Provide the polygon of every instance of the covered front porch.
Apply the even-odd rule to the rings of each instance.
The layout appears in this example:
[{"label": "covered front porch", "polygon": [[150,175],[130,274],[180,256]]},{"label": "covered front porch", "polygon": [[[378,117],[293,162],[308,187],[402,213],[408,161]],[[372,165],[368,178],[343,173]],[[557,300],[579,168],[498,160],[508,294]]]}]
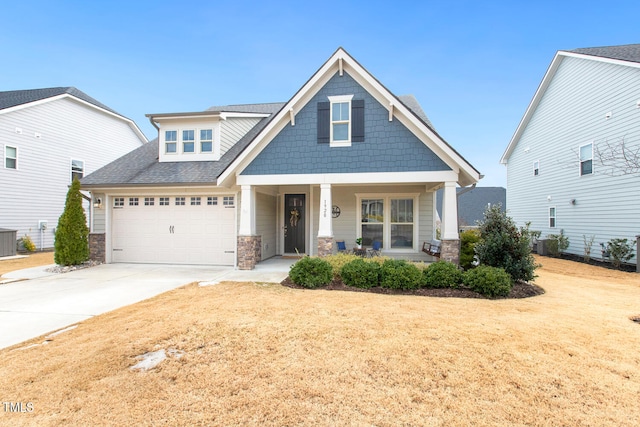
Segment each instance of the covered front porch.
[{"label": "covered front porch", "polygon": [[456,192],[456,180],[433,182],[314,182],[302,184],[270,183],[257,184],[253,183],[241,183],[237,255],[238,269],[253,269],[257,263],[277,255],[284,256],[314,255],[326,256],[337,252],[336,241],[344,241],[348,250],[356,247],[356,239],[361,238],[363,249],[371,248],[376,241],[380,244],[382,256],[430,262],[437,259],[421,251],[423,243],[433,240],[437,234],[435,191],[444,187],[443,213],[440,223],[439,237],[442,241],[441,258],[457,263],[459,258],[459,243]]}]

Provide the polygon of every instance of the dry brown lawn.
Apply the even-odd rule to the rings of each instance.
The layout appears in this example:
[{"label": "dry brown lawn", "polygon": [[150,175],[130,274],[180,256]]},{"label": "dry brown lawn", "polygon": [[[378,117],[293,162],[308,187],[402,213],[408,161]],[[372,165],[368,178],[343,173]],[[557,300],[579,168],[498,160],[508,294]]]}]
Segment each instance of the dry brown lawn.
[{"label": "dry brown lawn", "polygon": [[[81,323],[76,329],[60,334],[47,344],[25,349],[26,344],[0,351],[0,397],[7,402],[32,402],[33,412],[0,414],[0,425],[227,425],[480,426],[540,425],[545,426],[637,426],[640,422],[640,326],[629,318],[640,314],[640,275],[612,271],[556,259],[538,258],[543,265],[536,283],[546,289],[545,295],[519,300],[490,300],[396,296],[349,292],[297,290],[273,284],[225,283],[209,287],[188,286]],[[185,351],[183,358],[169,358],[153,370],[139,372],[130,371],[138,355],[161,348]]]},{"label": "dry brown lawn", "polygon": [[30,254],[25,258],[11,259],[0,259],[0,278],[3,274],[17,270],[45,265],[54,264],[54,252],[50,251],[45,252],[37,252]]}]

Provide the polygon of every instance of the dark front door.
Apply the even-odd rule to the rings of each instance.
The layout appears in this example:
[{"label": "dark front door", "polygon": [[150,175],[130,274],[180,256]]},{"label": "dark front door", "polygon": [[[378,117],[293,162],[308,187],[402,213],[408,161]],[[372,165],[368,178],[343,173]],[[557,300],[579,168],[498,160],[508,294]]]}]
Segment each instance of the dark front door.
[{"label": "dark front door", "polygon": [[305,254],[305,194],[286,194],[285,199],[284,226],[285,240],[284,245],[285,253],[296,253]]}]

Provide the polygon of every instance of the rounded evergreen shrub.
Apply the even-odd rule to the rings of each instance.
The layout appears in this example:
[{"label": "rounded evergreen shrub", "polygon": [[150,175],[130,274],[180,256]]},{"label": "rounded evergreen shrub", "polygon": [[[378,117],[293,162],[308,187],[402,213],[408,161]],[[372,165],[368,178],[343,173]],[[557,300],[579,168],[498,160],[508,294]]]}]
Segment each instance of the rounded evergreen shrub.
[{"label": "rounded evergreen shrub", "polygon": [[476,266],[473,264],[475,256],[475,246],[480,240],[480,235],[479,231],[473,229],[471,230],[467,230],[461,233],[460,234],[461,247],[460,252],[460,266],[464,270],[468,270]]},{"label": "rounded evergreen shrub", "polygon": [[334,277],[339,277],[341,274],[342,268],[348,263],[356,259],[362,259],[362,258],[354,254],[340,253],[330,255],[323,258],[332,266]]},{"label": "rounded evergreen shrub", "polygon": [[431,288],[457,288],[462,282],[462,273],[455,264],[447,261],[439,261],[432,264],[423,271],[423,286]]},{"label": "rounded evergreen shrub", "polygon": [[380,274],[380,286],[385,288],[406,290],[419,288],[422,281],[422,273],[413,263],[408,263],[404,260],[388,259],[382,263]]},{"label": "rounded evergreen shrub", "polygon": [[365,289],[378,286],[379,282],[379,278],[381,266],[375,262],[368,262],[359,257],[344,265],[340,273],[341,278],[346,285]]},{"label": "rounded evergreen shrub", "polygon": [[508,295],[512,288],[512,277],[502,268],[493,267],[484,265],[481,265],[468,271],[463,274],[463,284],[472,290],[489,297],[504,296]]},{"label": "rounded evergreen shrub", "polygon": [[316,288],[327,284],[331,282],[333,278],[332,266],[326,261],[320,258],[314,257],[304,257],[294,264],[290,270],[289,276],[295,284],[308,288]]}]

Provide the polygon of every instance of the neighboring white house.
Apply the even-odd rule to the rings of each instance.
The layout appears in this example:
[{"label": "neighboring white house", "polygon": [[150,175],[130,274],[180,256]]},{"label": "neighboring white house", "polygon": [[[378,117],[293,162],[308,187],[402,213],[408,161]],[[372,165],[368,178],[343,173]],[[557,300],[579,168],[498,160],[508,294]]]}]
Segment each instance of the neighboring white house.
[{"label": "neighboring white house", "polygon": [[558,234],[562,229],[569,238],[570,244],[567,252],[582,255],[585,250],[584,239],[596,236],[591,255],[601,256],[600,243],[605,243],[613,238],[627,238],[633,243],[640,232],[640,44],[558,51],[500,161],[507,166],[507,211],[520,226],[529,221],[532,229],[541,230],[543,239],[549,234]]},{"label": "neighboring white house", "polygon": [[92,255],[110,262],[134,262],[237,265],[240,269],[252,269],[255,263],[278,254],[328,254],[335,251],[335,240],[344,240],[350,249],[361,236],[366,247],[379,240],[386,255],[432,260],[421,250],[423,242],[435,238],[435,190],[444,187],[444,209],[442,225],[442,258],[457,261],[459,255],[456,186],[472,185],[480,179],[480,174],[436,133],[413,96],[396,97],[340,47],[287,103],[221,106],[198,112],[148,115],[159,130],[159,138],[81,180],[82,187],[104,202],[101,209],[95,209],[91,239]]},{"label": "neighboring white house", "polygon": [[0,169],[0,228],[17,230],[17,238],[29,235],[38,248],[51,248],[54,243],[54,233],[59,217],[63,211],[68,188],[74,176],[81,177],[92,172],[148,141],[134,122],[73,87],[50,88],[0,92],[0,151],[2,158]]}]

